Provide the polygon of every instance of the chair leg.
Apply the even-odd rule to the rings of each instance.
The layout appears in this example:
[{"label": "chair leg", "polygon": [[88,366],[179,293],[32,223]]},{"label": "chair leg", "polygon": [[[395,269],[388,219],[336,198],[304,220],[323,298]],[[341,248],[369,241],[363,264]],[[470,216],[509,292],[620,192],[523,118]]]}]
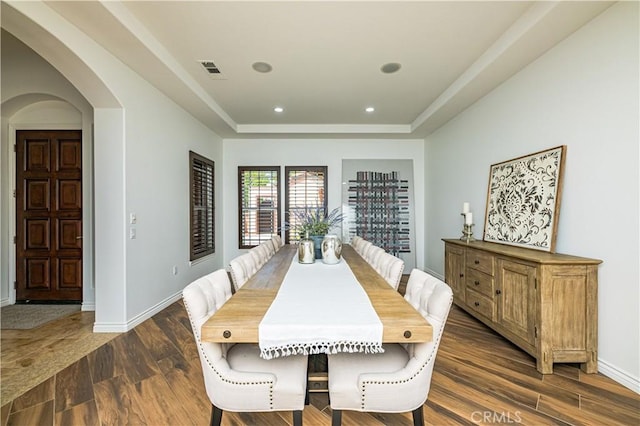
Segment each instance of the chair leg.
[{"label": "chair leg", "polygon": [[300,410],[297,410],[293,411],[293,425],[296,426],[302,426],[303,424],[303,412]]},{"label": "chair leg", "polygon": [[307,377],[305,389],[305,403],[304,401],[305,406],[310,404],[310,392],[309,379],[307,374]]},{"label": "chair leg", "polygon": [[222,416],[223,412],[224,411],[212,404],[212,410],[210,426],[220,426],[221,424]]},{"label": "chair leg", "polygon": [[338,410],[334,409],[333,411],[332,409],[332,426],[341,426],[341,424],[342,410]]},{"label": "chair leg", "polygon": [[422,404],[421,406],[412,411],[414,426],[424,426],[423,408]]}]

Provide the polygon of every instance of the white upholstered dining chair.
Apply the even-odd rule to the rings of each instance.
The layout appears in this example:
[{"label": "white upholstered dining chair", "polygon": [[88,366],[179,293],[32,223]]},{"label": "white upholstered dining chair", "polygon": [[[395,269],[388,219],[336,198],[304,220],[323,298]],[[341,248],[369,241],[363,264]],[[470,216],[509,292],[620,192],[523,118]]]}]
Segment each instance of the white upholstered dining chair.
[{"label": "white upholstered dining chair", "polygon": [[384,344],[385,352],[380,354],[340,353],[328,356],[328,379],[330,404],[333,411],[332,426],[340,426],[342,410],[369,412],[385,412],[389,413],[412,412],[414,424],[422,426],[424,422],[422,407],[428,396],[436,355],[453,298],[451,288],[440,280],[418,269],[413,269],[410,275],[405,298],[429,321],[433,329],[433,338],[431,342],[406,344]]},{"label": "white upholstered dining chair", "polygon": [[259,268],[255,260],[255,256],[249,253],[245,253],[231,260],[229,265],[232,280],[234,288],[236,291],[240,288],[256,273]]},{"label": "white upholstered dining chair", "polygon": [[253,257],[258,269],[264,265],[268,261],[270,256],[269,257],[268,251],[264,245],[260,244],[251,248],[248,253]]},{"label": "white upholstered dining chair", "polygon": [[371,243],[371,244],[366,246],[363,250],[364,250],[362,257],[371,265],[373,265],[373,259],[376,254],[380,253],[381,248]]},{"label": "white upholstered dining chair", "polygon": [[404,261],[401,259],[388,253],[384,252],[382,256],[378,260],[375,266],[376,271],[385,279],[390,286],[396,290],[398,289],[404,268]]},{"label": "white upholstered dining chair", "polygon": [[380,263],[383,259],[384,255],[387,254],[384,249],[378,246],[372,246],[367,253],[368,257],[367,261],[376,271],[379,267]]},{"label": "white upholstered dining chair", "polygon": [[360,236],[356,235],[355,235],[351,238],[350,243],[350,244],[357,252],[357,247],[360,245],[363,240]]},{"label": "white upholstered dining chair", "polygon": [[352,240],[350,244],[357,253],[360,253],[360,247],[364,244],[366,240],[365,241],[362,237],[356,236],[352,239]]},{"label": "white upholstered dining chair", "polygon": [[357,252],[364,258],[365,258],[365,255],[369,248],[373,245],[370,241],[364,240],[360,242],[359,246],[358,244]]},{"label": "white upholstered dining chair", "polygon": [[202,341],[200,332],[202,324],[221,307],[231,296],[230,284],[226,271],[221,269],[190,284],[183,290],[183,301],[188,313],[202,366],[206,391],[212,404],[211,425],[217,426],[221,423],[223,411],[242,412],[271,411],[293,411],[294,425],[301,426],[306,394],[307,372],[307,356],[297,355],[265,360],[260,357],[260,350],[257,344],[225,344]]},{"label": "white upholstered dining chair", "polygon": [[276,250],[275,249],[273,243],[271,239],[264,241],[259,245],[263,247],[264,247],[268,257],[267,256],[267,261],[274,255]]},{"label": "white upholstered dining chair", "polygon": [[284,244],[282,238],[281,239],[280,235],[273,235],[272,238],[272,242],[274,246],[276,253]]}]

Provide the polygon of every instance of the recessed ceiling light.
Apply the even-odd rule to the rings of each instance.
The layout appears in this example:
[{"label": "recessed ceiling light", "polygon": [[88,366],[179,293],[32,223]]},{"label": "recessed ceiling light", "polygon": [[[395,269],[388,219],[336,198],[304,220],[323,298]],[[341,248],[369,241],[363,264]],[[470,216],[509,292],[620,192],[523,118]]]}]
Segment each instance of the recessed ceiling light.
[{"label": "recessed ceiling light", "polygon": [[252,64],[252,68],[256,71],[262,73],[267,73],[271,71],[272,71],[272,67],[269,63],[263,62],[256,62]]},{"label": "recessed ceiling light", "polygon": [[277,113],[281,113],[285,110],[281,107],[277,106],[278,107],[274,107],[274,111]]},{"label": "recessed ceiling light", "polygon": [[388,64],[384,64],[381,68],[381,71],[388,74],[397,72],[401,67],[401,64],[397,63],[386,63]]},{"label": "recessed ceiling light", "polygon": [[369,107],[365,108],[365,111],[369,113],[371,113],[375,111],[375,108],[373,107]]}]

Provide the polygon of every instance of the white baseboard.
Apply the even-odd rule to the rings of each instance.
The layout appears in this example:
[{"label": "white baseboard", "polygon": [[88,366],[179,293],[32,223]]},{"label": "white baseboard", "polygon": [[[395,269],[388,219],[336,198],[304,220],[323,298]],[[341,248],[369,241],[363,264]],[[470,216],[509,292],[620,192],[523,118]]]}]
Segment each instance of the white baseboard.
[{"label": "white baseboard", "polygon": [[624,386],[640,395],[640,379],[637,377],[633,377],[626,372],[621,370],[605,361],[598,359],[598,372],[599,372]]},{"label": "white baseboard", "polygon": [[127,323],[104,322],[100,323],[95,322],[93,328],[93,333],[122,333],[128,331],[127,327]]},{"label": "white baseboard", "polygon": [[0,299],[0,307],[4,307],[10,305],[11,303],[10,299],[8,298],[3,298],[5,299]]},{"label": "white baseboard", "polygon": [[93,302],[89,303],[82,303],[81,307],[81,311],[95,311],[95,303]]},{"label": "white baseboard", "polygon": [[134,328],[141,323],[150,318],[181,298],[182,294],[182,291],[180,291],[155,305],[125,323],[107,322],[94,322],[93,333],[111,333],[115,332],[120,333],[126,332]]}]

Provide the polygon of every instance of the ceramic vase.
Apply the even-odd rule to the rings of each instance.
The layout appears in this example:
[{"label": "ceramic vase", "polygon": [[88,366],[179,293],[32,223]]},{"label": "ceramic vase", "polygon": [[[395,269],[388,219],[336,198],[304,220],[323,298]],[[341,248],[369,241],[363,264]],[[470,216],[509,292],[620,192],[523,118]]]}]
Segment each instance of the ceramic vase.
[{"label": "ceramic vase", "polygon": [[321,245],[324,238],[324,235],[312,235],[309,237],[313,240],[314,244],[315,255],[315,259],[322,259]]}]

